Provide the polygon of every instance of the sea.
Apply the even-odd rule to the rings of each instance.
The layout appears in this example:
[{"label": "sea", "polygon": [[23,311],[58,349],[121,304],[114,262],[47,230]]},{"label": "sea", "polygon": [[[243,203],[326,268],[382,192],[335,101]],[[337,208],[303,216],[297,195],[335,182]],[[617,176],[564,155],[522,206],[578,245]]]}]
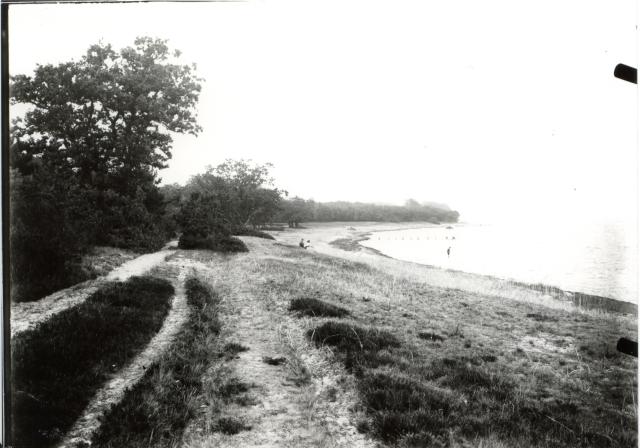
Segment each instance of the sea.
[{"label": "sea", "polygon": [[448,224],[405,230],[375,232],[362,244],[397,259],[438,267],[531,283],[540,283],[565,290],[601,296],[638,304],[638,237],[636,223],[620,222],[557,222],[549,221],[536,223]]}]

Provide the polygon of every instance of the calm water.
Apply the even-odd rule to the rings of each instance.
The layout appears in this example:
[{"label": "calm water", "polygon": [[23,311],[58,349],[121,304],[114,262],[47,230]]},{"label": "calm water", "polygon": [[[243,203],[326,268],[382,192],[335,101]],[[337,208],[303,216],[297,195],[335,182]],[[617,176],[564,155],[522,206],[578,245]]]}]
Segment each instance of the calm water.
[{"label": "calm water", "polygon": [[530,283],[542,283],[567,290],[603,296],[637,303],[638,289],[638,256],[634,225],[578,223],[572,225],[554,222],[534,225],[483,225],[457,224],[448,229],[446,225],[412,230],[376,232],[363,245],[376,249],[394,258],[435,266],[517,280]]}]

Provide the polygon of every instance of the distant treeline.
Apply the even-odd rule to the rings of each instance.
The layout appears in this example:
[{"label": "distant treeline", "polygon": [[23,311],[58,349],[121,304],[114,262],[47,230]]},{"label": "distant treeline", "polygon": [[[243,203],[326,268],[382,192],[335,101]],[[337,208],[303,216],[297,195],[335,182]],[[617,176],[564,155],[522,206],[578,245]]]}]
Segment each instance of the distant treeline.
[{"label": "distant treeline", "polygon": [[368,203],[337,201],[339,202],[316,202],[312,200],[306,200],[299,198],[294,198],[283,201],[281,210],[274,219],[279,222],[286,222],[291,227],[296,227],[303,222],[361,221],[398,222],[409,222],[418,221],[438,223],[445,222],[457,222],[459,215],[457,211],[421,204],[411,198],[403,206],[389,205],[380,205]]}]

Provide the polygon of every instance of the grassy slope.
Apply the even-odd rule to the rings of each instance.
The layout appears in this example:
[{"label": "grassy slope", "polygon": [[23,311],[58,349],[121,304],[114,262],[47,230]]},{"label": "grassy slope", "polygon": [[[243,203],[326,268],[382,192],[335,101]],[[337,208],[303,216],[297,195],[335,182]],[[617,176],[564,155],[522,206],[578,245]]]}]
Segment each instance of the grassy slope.
[{"label": "grassy slope", "polygon": [[159,329],[170,307],[170,300],[174,292],[171,284],[163,280],[147,277],[135,277],[126,282],[109,284],[99,290],[80,305],[62,312],[32,330],[26,331],[12,340],[13,417],[13,446],[44,447],[54,444],[76,420],[95,392],[111,374],[135,356]]},{"label": "grassy slope", "polygon": [[[230,356],[244,348],[237,345],[228,344],[221,348],[218,337],[220,326],[218,319],[218,295],[209,287],[192,276],[185,283],[187,300],[191,309],[189,320],[177,335],[174,343],[159,361],[149,366],[142,380],[128,392],[122,402],[112,408],[91,444],[96,447],[166,447],[179,446],[183,432],[188,424],[203,408],[242,392],[247,387],[231,378],[220,376],[220,382],[214,390],[206,390],[201,380],[208,368],[219,359],[226,355]],[[222,418],[211,422],[213,430],[232,431],[238,429],[235,420]]]},{"label": "grassy slope", "polygon": [[[389,331],[401,341],[401,347],[387,347],[363,357],[338,350],[338,355],[357,376],[363,405],[369,418],[361,423],[361,428],[390,443],[425,443],[450,445],[499,446],[506,444],[541,446],[636,446],[636,360],[614,351],[618,336],[636,334],[635,320],[610,314],[554,310],[535,304],[435,287],[390,276],[369,266],[276,245],[264,246],[270,255],[253,266],[263,276],[265,287],[281,289],[284,294],[319,298],[348,309],[353,316],[340,321]],[[289,303],[276,304],[285,313]],[[403,394],[402,390],[412,390],[418,395]],[[386,393],[397,400],[384,399]],[[327,319],[316,319],[318,325]]]}]

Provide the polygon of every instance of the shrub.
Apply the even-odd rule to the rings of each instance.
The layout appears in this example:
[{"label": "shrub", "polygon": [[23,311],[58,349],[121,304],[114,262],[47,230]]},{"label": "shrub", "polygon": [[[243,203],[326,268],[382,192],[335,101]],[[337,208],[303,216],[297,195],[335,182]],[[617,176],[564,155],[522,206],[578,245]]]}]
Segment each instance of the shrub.
[{"label": "shrub", "polygon": [[247,247],[240,239],[233,237],[227,237],[217,238],[213,235],[208,235],[206,236],[183,233],[179,240],[178,247],[181,249],[202,249],[216,251],[226,253],[245,252],[249,251]]},{"label": "shrub", "polygon": [[71,285],[91,278],[91,274],[83,270],[80,264],[81,256],[88,248],[94,229],[91,224],[92,211],[86,194],[73,179],[60,178],[53,175],[48,169],[41,168],[26,176],[20,175],[17,170],[11,170],[10,223],[10,269],[11,299],[16,302],[37,300],[48,294]]},{"label": "shrub", "polygon": [[295,311],[301,316],[324,317],[343,317],[349,315],[350,313],[347,309],[313,298],[298,298],[291,301],[289,308],[289,311]]},{"label": "shrub", "polygon": [[334,346],[339,350],[345,352],[363,350],[380,350],[389,347],[400,347],[400,342],[396,337],[388,332],[376,329],[371,329],[363,328],[352,324],[330,321],[318,327],[307,332],[308,336],[319,346],[324,344]]},{"label": "shrub", "polygon": [[179,239],[178,247],[181,249],[200,249],[215,250],[215,246],[216,247],[214,238],[211,236],[205,236],[187,233],[183,233]]},{"label": "shrub", "polygon": [[253,229],[246,227],[242,227],[235,230],[233,234],[237,236],[249,236],[267,239],[276,240],[273,236],[265,232],[259,230]]},{"label": "shrub", "polygon": [[239,239],[235,237],[227,237],[216,240],[215,245],[215,251],[226,253],[248,252],[249,250],[245,243]]}]

